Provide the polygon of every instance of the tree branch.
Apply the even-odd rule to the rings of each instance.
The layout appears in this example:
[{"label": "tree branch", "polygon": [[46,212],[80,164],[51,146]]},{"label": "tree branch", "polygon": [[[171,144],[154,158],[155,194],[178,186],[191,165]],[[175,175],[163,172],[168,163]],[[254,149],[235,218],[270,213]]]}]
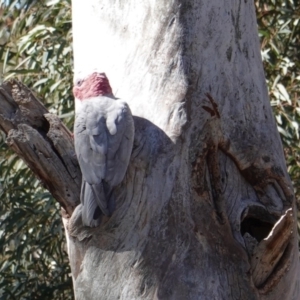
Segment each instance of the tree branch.
[{"label": "tree branch", "polygon": [[23,159],[30,168],[70,216],[79,202],[81,178],[81,174],[76,157],[71,133],[57,116],[50,114],[44,106],[32,93],[26,86],[15,80],[11,80],[0,85],[0,128],[4,131],[7,136],[7,143],[16,154]]}]

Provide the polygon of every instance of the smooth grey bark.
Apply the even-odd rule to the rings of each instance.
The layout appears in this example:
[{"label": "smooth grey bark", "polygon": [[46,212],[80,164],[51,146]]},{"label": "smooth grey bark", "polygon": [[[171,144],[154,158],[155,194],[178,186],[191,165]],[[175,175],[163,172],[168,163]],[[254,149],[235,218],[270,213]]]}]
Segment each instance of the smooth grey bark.
[{"label": "smooth grey bark", "polygon": [[69,230],[70,236],[70,255],[77,299],[299,299],[299,266],[293,190],[286,169],[282,147],[269,102],[261,59],[254,6],[253,1],[215,1],[179,0],[175,1],[95,0],[85,3],[79,0],[73,0],[73,20],[75,67],[75,78],[79,72],[90,72],[95,68],[107,73],[117,97],[127,100],[136,119],[135,146],[126,179],[116,192],[118,198],[116,211],[106,224],[95,230],[81,228],[77,218],[73,217]]},{"label": "smooth grey bark", "polygon": [[[95,67],[107,73],[116,96],[127,101],[134,115],[135,127],[135,140],[130,165],[123,183],[115,190],[117,208],[113,215],[100,227],[93,229],[82,227],[78,202],[80,177],[70,134],[54,116],[48,114],[23,86],[15,82],[5,84],[0,90],[0,125],[8,135],[9,143],[37,174],[66,210],[63,220],[67,230],[68,247],[76,299],[299,299],[299,265],[294,194],[286,169],[282,147],[270,106],[261,61],[253,3],[249,1],[212,1],[206,2],[186,0],[170,1],[142,1],[92,0],[88,2],[73,0],[75,75],[80,72],[91,72]],[[59,176],[55,186],[50,182]]]}]

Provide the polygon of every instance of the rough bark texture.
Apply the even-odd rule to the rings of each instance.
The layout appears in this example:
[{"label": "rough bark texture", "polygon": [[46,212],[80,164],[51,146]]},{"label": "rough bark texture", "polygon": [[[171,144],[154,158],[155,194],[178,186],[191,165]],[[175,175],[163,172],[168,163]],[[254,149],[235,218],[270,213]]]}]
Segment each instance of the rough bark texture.
[{"label": "rough bark texture", "polygon": [[79,198],[81,179],[81,174],[76,157],[71,133],[64,125],[58,117],[49,113],[40,101],[33,95],[31,91],[19,82],[13,80],[0,85],[0,127],[7,135],[7,143],[27,164],[61,205],[64,211],[70,216],[76,206],[79,202]]},{"label": "rough bark texture", "polygon": [[175,1],[95,0],[85,3],[79,0],[73,0],[75,72],[91,72],[95,67],[107,73],[116,96],[127,100],[136,119],[135,146],[126,179],[116,192],[118,198],[116,211],[108,222],[95,230],[81,229],[76,210],[70,227],[70,255],[77,299],[299,299],[297,235],[293,191],[286,169],[282,147],[269,102],[261,59],[253,1],[209,1],[179,0]]},{"label": "rough bark texture", "polygon": [[[92,0],[88,2],[73,0],[75,72],[91,72],[95,67],[107,73],[116,96],[127,101],[135,117],[135,142],[130,164],[124,181],[115,191],[117,207],[113,215],[101,226],[93,229],[82,227],[80,215],[81,205],[77,206],[70,219],[67,215],[63,220],[68,232],[68,246],[76,299],[231,299],[263,299],[267,300],[286,299],[296,300],[300,298],[299,285],[299,266],[293,190],[287,173],[281,144],[269,103],[261,61],[253,3],[249,1],[196,1],[188,0],[166,1],[142,1]],[[14,84],[23,92],[24,88],[14,82],[1,88],[0,125],[9,136],[9,142],[45,183],[70,215],[78,201],[80,177],[74,155],[70,136],[58,121],[36,103],[28,119],[26,105],[16,99],[32,99],[26,94],[19,98],[13,94]],[[65,172],[57,191],[49,182],[43,168]],[[55,130],[69,142],[67,147],[57,146]],[[44,162],[51,158],[51,167]],[[72,191],[69,198],[65,191]],[[19,123],[18,110],[22,116]]]}]

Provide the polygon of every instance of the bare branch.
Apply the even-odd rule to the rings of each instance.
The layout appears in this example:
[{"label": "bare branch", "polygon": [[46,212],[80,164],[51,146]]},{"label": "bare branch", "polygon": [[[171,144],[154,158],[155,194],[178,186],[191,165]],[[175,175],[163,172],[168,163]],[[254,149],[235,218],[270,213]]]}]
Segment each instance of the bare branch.
[{"label": "bare branch", "polygon": [[76,206],[79,202],[81,175],[74,149],[72,135],[71,133],[57,116],[50,114],[44,106],[32,93],[28,88],[19,82],[14,80],[3,83],[0,87],[0,128],[4,131],[7,136],[7,143],[25,162],[66,211],[69,216],[71,215]]}]

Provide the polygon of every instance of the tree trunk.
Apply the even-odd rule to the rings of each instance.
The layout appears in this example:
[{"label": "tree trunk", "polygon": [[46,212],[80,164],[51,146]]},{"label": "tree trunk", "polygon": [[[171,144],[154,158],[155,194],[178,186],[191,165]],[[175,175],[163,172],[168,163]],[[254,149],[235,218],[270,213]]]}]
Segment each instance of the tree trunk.
[{"label": "tree trunk", "polygon": [[82,229],[71,238],[70,251],[77,299],[299,299],[297,238],[293,190],[286,169],[282,147],[269,102],[261,59],[253,1],[196,1],[188,0],[166,1],[92,1],[88,4],[79,0],[73,0],[73,13],[75,72],[89,72],[96,67],[107,73],[116,95],[129,103],[135,119],[135,145],[126,178],[117,191],[119,196],[117,210],[106,224],[95,230]]},{"label": "tree trunk", "polygon": [[[286,169],[282,147],[270,106],[262,67],[253,1],[194,1],[190,0],[160,1],[73,0],[75,75],[81,72],[91,72],[95,67],[107,73],[116,96],[128,101],[135,120],[135,140],[130,164],[124,182],[115,190],[116,209],[111,218],[98,228],[82,227],[80,215],[80,205],[72,212],[78,201],[80,177],[71,147],[65,154],[56,149],[58,131],[69,137],[62,125],[53,125],[53,116],[46,115],[48,123],[32,124],[28,119],[11,117],[26,104],[2,105],[0,124],[10,136],[10,144],[27,143],[35,136],[28,128],[41,126],[48,136],[45,140],[51,153],[42,157],[57,156],[62,163],[61,170],[67,169],[71,178],[59,179],[60,184],[53,192],[50,179],[39,175],[67,212],[63,219],[67,230],[68,246],[76,299],[131,299],[269,299],[300,299],[299,270],[295,202],[293,191]],[[39,169],[45,166],[34,155],[26,156],[28,149],[22,146],[15,147],[21,156]],[[0,100],[16,98],[10,84],[6,84]],[[73,183],[72,194],[65,193],[69,181]],[[26,132],[21,136],[11,134],[21,131]],[[49,134],[55,126],[56,134]],[[31,145],[35,153],[41,151]]]}]

